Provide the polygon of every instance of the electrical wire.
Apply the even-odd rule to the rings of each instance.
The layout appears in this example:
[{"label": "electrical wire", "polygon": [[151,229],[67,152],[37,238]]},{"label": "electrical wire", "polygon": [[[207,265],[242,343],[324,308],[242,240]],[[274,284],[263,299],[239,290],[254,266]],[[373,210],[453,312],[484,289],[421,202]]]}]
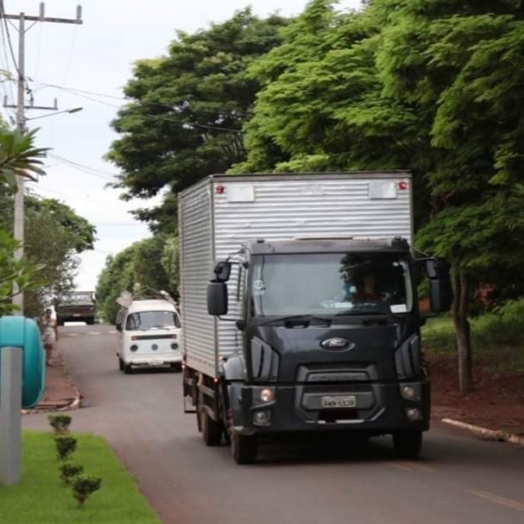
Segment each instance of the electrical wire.
[{"label": "electrical wire", "polygon": [[[123,105],[118,105],[93,98],[93,96],[99,96],[126,101],[127,99],[110,95],[98,94],[51,84],[41,84],[44,86],[63,90],[81,98],[86,99],[105,106],[118,109],[122,109]],[[187,128],[191,127],[217,131],[221,131],[237,133],[241,134],[241,130],[217,125],[204,124],[188,121],[179,121],[163,115],[154,115],[155,118]],[[143,104],[148,105],[157,106],[169,109],[172,109],[172,106],[165,104],[153,102],[142,102]],[[208,113],[215,114],[213,111],[202,111]],[[88,95],[84,93],[90,93],[92,96]]]},{"label": "electrical wire", "polygon": [[113,174],[94,168],[77,163],[60,156],[52,153],[48,153],[48,156],[61,163],[90,175],[103,179],[114,182],[118,181],[117,175]]},{"label": "electrical wire", "polygon": [[19,68],[12,43],[11,36],[9,30],[9,25],[7,20],[4,15],[6,14],[4,2],[3,0],[0,0],[0,14],[2,18],[5,28],[8,42],[8,46],[15,69],[19,76],[25,80],[19,69]]}]

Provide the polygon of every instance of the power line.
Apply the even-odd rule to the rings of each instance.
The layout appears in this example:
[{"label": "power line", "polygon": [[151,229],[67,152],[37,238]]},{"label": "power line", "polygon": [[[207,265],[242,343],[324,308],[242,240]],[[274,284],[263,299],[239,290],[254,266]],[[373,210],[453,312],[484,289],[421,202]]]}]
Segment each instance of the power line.
[{"label": "power line", "polygon": [[4,15],[5,15],[5,10],[4,1],[0,0],[0,14],[2,18],[5,27],[9,50],[10,50],[11,58],[13,62],[15,69],[19,76],[23,78],[23,76],[20,71],[12,43],[8,22]]},{"label": "power line", "polygon": [[48,153],[48,156],[63,164],[83,172],[108,181],[115,182],[119,181],[118,175],[114,174],[110,174],[106,172],[77,163],[52,153]]},{"label": "power line", "polygon": [[[70,93],[77,96],[111,108],[121,109],[122,105],[113,104],[91,97],[96,96],[129,102],[129,100],[125,98],[107,94],[98,93],[61,86],[54,84],[40,84],[43,86],[59,89]],[[223,131],[237,133],[241,133],[241,130],[217,125],[207,124],[201,124],[196,122],[175,120],[167,116],[161,115],[151,115],[152,117],[185,127],[192,127],[219,131]],[[140,101],[139,104],[161,107],[167,109],[173,109],[172,105],[155,102]],[[208,110],[199,110],[200,112],[210,114],[219,114],[219,111],[216,112]],[[252,116],[252,114],[238,112],[238,115],[246,117]]]}]

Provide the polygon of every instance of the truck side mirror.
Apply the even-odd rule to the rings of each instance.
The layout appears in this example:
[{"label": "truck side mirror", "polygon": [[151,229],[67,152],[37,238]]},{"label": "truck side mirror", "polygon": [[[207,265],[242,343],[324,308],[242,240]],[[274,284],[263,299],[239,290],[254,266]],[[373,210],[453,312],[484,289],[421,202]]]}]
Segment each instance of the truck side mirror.
[{"label": "truck side mirror", "polygon": [[228,289],[225,282],[212,282],[208,285],[207,296],[208,314],[215,316],[222,316],[227,314],[228,310]]},{"label": "truck side mirror", "polygon": [[221,261],[217,262],[214,268],[214,280],[217,282],[226,282],[229,280],[231,272],[231,263],[227,261]]},{"label": "truck side mirror", "polygon": [[450,310],[453,300],[453,294],[450,279],[448,278],[439,278],[437,279],[430,279],[430,296],[431,310],[436,313],[442,313]]},{"label": "truck side mirror", "polygon": [[122,325],[120,324],[116,324],[116,326],[115,327],[117,331],[122,332]]}]

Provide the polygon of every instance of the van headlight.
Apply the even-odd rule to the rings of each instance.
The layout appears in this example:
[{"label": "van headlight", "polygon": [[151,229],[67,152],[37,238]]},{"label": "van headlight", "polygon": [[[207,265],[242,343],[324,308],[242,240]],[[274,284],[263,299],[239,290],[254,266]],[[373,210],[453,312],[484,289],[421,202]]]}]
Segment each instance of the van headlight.
[{"label": "van headlight", "polygon": [[136,345],[132,345],[131,347],[130,345],[130,350],[134,352],[136,352],[138,350],[138,346]]}]

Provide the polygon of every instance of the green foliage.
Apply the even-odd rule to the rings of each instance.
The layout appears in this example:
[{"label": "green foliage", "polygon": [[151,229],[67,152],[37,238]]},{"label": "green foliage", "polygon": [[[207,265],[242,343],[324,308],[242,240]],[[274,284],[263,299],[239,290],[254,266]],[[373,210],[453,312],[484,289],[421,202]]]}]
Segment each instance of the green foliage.
[{"label": "green foliage", "polygon": [[[67,292],[73,287],[73,282],[79,263],[78,254],[94,247],[96,230],[87,220],[77,215],[68,205],[53,199],[46,199],[27,193],[25,200],[25,242],[24,251],[26,263],[40,266],[38,283],[25,293],[25,314],[30,317],[39,316],[51,297]],[[0,228],[12,231],[13,223],[14,192],[9,190],[0,193]]]},{"label": "green foliage", "polygon": [[15,255],[15,251],[20,244],[15,240],[7,232],[0,228],[0,316],[12,313],[14,308],[11,302],[13,290],[13,284],[16,283],[20,291],[28,291],[38,289],[41,284],[41,273],[43,269],[42,265],[35,264],[26,259],[16,260]]},{"label": "green foliage", "polygon": [[[135,65],[133,77],[124,89],[129,102],[119,113],[112,126],[120,136],[112,145],[108,156],[122,171],[118,186],[125,190],[125,196],[151,197],[166,186],[175,193],[211,173],[222,173],[246,156],[241,132],[243,124],[249,117],[258,86],[255,81],[246,77],[245,72],[251,62],[280,43],[279,31],[287,21],[276,14],[264,20],[252,14],[250,8],[238,12],[230,19],[191,34],[178,31],[176,40],[170,44],[167,55],[159,59],[139,60]],[[147,217],[147,211],[137,212],[138,217]]]},{"label": "green foliage", "polygon": [[108,257],[106,265],[99,278],[96,291],[97,297],[97,307],[106,320],[111,323],[115,322],[119,306],[117,305],[116,300],[123,291],[137,292],[145,294],[158,292],[162,290],[167,292],[175,299],[178,295],[178,238],[160,234],[138,242],[113,257]]},{"label": "green foliage", "polygon": [[77,438],[70,436],[56,436],[54,437],[56,449],[59,460],[65,461],[77,448]]},{"label": "green foliage", "polygon": [[72,421],[72,417],[71,416],[59,414],[60,415],[49,415],[48,419],[50,426],[53,428],[56,435],[60,435],[65,434],[69,432],[69,428]]},{"label": "green foliage", "polygon": [[23,430],[22,435],[22,482],[12,487],[0,486],[0,523],[5,524],[124,524],[161,524],[159,519],[142,494],[136,481],[127,469],[117,458],[110,445],[101,437],[89,434],[74,434],[78,439],[79,445],[75,455],[75,462],[86,465],[86,469],[103,478],[104,487],[80,512],[71,494],[71,489],[64,486],[57,475],[57,466],[54,454],[54,443],[48,432],[39,432]]},{"label": "green foliage", "polygon": [[84,471],[84,467],[81,465],[69,463],[60,465],[60,477],[64,484],[70,485],[76,477],[80,476]]},{"label": "green foliage", "polygon": [[116,300],[124,290],[132,291],[135,283],[135,279],[133,265],[134,255],[136,248],[136,243],[113,257],[111,255],[107,258],[105,267],[99,277],[96,290],[98,314],[102,315],[106,321],[114,324],[118,311],[118,307]]},{"label": "green foliage", "polygon": [[0,126],[0,186],[6,183],[12,186],[16,186],[16,177],[19,176],[35,180],[35,175],[46,175],[41,167],[43,164],[42,158],[48,149],[34,147],[35,136],[38,130],[22,133],[18,130],[10,130]]},{"label": "green foliage", "polygon": [[100,490],[102,481],[100,477],[86,476],[83,475],[76,478],[73,482],[73,495],[78,504],[79,507],[82,508],[89,497],[94,493]]}]

